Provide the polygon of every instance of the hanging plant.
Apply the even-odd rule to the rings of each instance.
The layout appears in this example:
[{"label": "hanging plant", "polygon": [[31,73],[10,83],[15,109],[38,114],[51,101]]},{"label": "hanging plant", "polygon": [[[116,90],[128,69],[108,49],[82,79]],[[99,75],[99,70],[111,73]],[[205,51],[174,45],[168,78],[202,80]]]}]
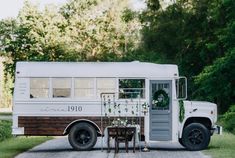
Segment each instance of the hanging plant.
[{"label": "hanging plant", "polygon": [[132,110],[132,115],[134,115],[134,110]]},{"label": "hanging plant", "polygon": [[132,111],[131,109],[132,115],[134,115],[134,108],[132,104]]},{"label": "hanging plant", "polygon": [[146,101],[143,105],[142,103],[142,107],[145,111],[146,110],[148,105],[147,105]]},{"label": "hanging plant", "polygon": [[128,108],[126,106],[125,111],[128,112]]},{"label": "hanging plant", "polygon": [[179,101],[179,121],[182,123],[184,119],[185,115],[185,111],[184,104],[183,100],[179,100],[178,103]]},{"label": "hanging plant", "polygon": [[155,100],[154,105],[155,103],[155,107],[162,107],[164,108],[169,106],[169,97],[167,93],[162,89],[158,90],[158,91],[154,93],[153,100]]}]

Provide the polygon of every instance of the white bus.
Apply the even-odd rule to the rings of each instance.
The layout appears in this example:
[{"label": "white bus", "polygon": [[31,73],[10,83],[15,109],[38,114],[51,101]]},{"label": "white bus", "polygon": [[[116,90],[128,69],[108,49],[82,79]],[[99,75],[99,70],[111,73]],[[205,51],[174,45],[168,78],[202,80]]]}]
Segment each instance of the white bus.
[{"label": "white bus", "polygon": [[122,125],[134,125],[139,128],[137,140],[144,141],[151,147],[151,144],[162,142],[179,142],[189,150],[198,150],[205,149],[208,145],[210,141],[210,136],[214,133],[221,133],[221,127],[215,125],[217,118],[217,108],[216,104],[208,102],[190,101],[185,100],[187,87],[186,78],[179,77],[178,67],[174,65],[146,63],[135,61],[133,62],[17,62],[16,66],[15,77],[13,112],[13,120],[12,135],[40,136],[62,136],[67,135],[70,143],[75,150],[88,150],[94,147],[97,141],[97,137],[107,138],[106,128],[116,122],[122,120]]}]

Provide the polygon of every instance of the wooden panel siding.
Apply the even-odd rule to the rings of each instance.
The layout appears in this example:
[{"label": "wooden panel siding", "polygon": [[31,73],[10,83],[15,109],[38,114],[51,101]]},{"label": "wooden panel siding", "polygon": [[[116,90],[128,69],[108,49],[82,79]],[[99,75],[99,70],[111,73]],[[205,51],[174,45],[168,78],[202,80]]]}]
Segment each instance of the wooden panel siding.
[{"label": "wooden panel siding", "polygon": [[[37,116],[19,116],[18,119],[18,127],[24,127],[24,135],[31,136],[62,136],[66,127],[72,122],[76,120],[85,119],[94,122],[102,131],[101,126],[101,117],[96,116],[94,117],[61,117],[63,116],[59,117]],[[109,125],[110,125],[113,120],[118,118],[119,117],[114,117],[106,118],[108,117],[103,117],[103,129],[104,129]],[[139,124],[139,117],[127,117],[128,123],[130,123],[133,121],[138,124]],[[141,117],[141,135],[144,135],[144,117]],[[126,117],[121,117],[121,119],[126,119]]]}]

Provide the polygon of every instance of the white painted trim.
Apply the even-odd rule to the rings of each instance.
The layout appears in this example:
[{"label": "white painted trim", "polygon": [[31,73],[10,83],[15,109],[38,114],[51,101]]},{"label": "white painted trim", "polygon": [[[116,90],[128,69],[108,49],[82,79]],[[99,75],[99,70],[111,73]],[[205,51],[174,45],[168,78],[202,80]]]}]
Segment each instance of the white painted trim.
[{"label": "white painted trim", "polygon": [[123,78],[130,77],[155,77],[178,77],[178,69],[177,65],[163,64],[159,64],[140,62],[16,62],[16,77],[125,77]]}]

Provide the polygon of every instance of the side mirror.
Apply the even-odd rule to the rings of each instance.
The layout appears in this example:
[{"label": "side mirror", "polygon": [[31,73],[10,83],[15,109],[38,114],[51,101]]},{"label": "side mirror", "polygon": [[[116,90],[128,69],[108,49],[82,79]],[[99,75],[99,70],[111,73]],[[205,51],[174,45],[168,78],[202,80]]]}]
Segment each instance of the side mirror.
[{"label": "side mirror", "polygon": [[176,89],[177,99],[187,99],[187,78],[185,77],[178,77],[180,78],[176,79]]}]

